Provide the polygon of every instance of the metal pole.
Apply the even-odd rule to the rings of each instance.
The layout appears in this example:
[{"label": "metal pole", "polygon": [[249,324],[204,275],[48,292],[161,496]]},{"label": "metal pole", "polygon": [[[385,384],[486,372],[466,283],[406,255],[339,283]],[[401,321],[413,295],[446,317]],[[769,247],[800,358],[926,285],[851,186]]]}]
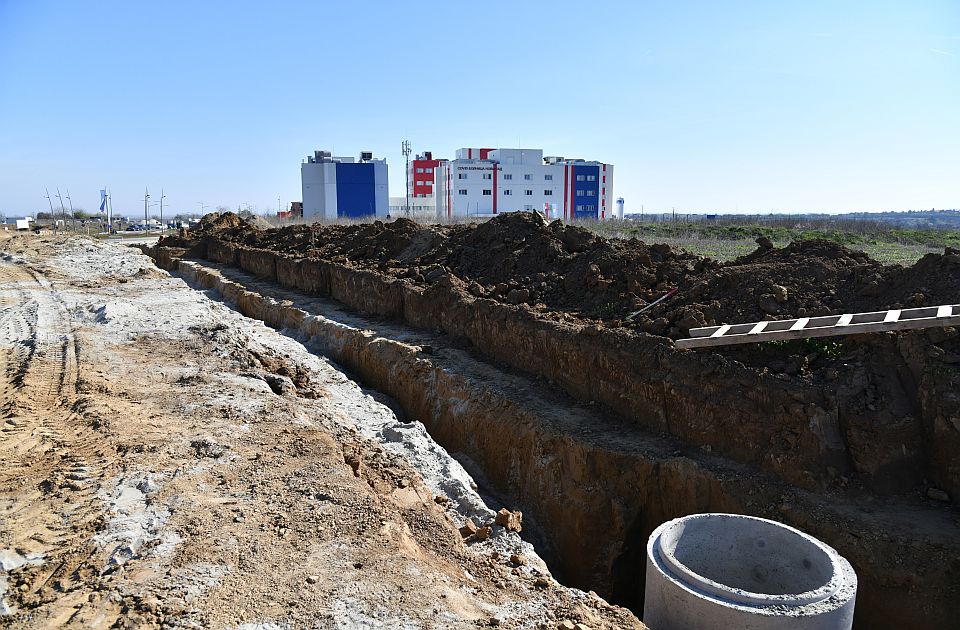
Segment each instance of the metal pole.
[{"label": "metal pole", "polygon": [[408,219],[410,215],[410,171],[409,158],[411,151],[409,139],[402,142],[402,151],[405,157],[406,166],[405,171],[406,178],[405,199],[405,212]]},{"label": "metal pole", "polygon": [[57,196],[60,201],[61,209],[61,215],[63,218],[64,226],[64,230],[66,230],[66,212],[65,208],[63,204],[63,200],[59,192],[59,188],[57,186]]},{"label": "metal pole", "polygon": [[71,214],[70,213],[72,227],[74,232],[76,232],[76,219],[72,205],[72,200],[69,194],[69,188],[66,191],[66,197],[69,203]]},{"label": "metal pole", "polygon": [[161,191],[160,206],[160,233],[162,237],[164,229],[163,216],[163,201],[165,197],[164,192],[162,187]]},{"label": "metal pole", "polygon": [[145,230],[147,225],[148,219],[148,205],[149,195],[148,190],[145,186],[144,210],[144,228]]}]

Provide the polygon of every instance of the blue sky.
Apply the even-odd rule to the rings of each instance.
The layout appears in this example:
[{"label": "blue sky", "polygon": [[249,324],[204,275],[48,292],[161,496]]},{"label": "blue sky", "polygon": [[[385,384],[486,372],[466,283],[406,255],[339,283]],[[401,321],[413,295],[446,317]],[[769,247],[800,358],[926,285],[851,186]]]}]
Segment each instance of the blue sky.
[{"label": "blue sky", "polygon": [[626,198],[627,211],[729,212],[894,210],[960,207],[960,1],[639,2],[480,2],[185,2],[0,0],[0,213],[23,214],[45,209],[44,187],[69,189],[75,205],[94,210],[103,184],[112,187],[117,212],[141,213],[144,186],[167,195],[165,211],[199,211],[201,206],[249,204],[264,211],[300,198],[299,163],[313,149],[328,148],[349,156],[368,149],[390,161],[392,195],[403,195],[401,140],[409,137],[415,150],[450,156],[461,146],[542,147],[546,153],[600,160],[615,164],[615,194]]}]

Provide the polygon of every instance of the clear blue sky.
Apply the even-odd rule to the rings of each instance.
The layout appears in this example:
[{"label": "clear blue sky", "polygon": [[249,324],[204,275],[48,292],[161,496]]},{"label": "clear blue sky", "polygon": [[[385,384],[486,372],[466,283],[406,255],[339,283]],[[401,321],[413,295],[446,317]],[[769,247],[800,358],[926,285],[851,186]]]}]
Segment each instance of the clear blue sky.
[{"label": "clear blue sky", "polygon": [[555,154],[599,160],[615,164],[615,194],[625,196],[628,210],[679,211],[849,211],[960,207],[960,4],[957,0],[738,2],[378,2],[185,2],[0,0],[0,214],[27,214],[46,208],[43,187],[69,189],[75,205],[96,209],[101,185],[112,187],[117,212],[141,213],[144,185],[155,195],[164,187],[170,211],[198,211],[202,200],[207,206],[249,204],[264,211],[300,198],[299,164],[308,153],[324,147],[352,156],[367,148],[390,162],[392,195],[403,195],[401,140],[409,137],[415,150],[450,157],[458,146],[530,146]]}]

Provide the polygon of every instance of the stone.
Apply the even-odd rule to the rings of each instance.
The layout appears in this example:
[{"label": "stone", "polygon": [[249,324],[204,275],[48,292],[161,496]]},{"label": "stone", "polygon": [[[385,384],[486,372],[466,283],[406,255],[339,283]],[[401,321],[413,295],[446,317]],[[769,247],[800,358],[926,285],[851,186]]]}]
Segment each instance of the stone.
[{"label": "stone", "polygon": [[319,576],[315,575],[311,575],[306,578],[306,581],[310,584],[315,584],[319,582]]},{"label": "stone", "polygon": [[514,305],[524,303],[528,301],[530,297],[530,291],[526,289],[511,289],[505,298],[507,302]]},{"label": "stone", "polygon": [[575,630],[576,627],[573,621],[568,620],[564,620],[559,622],[557,626],[557,630]]},{"label": "stone", "polygon": [[759,308],[765,313],[772,315],[777,315],[780,311],[780,305],[772,294],[764,294],[759,298],[758,303]]},{"label": "stone", "polygon": [[772,287],[772,291],[774,299],[779,303],[783,303],[787,301],[789,296],[788,289],[782,285],[778,285],[774,284]]},{"label": "stone", "polygon": [[574,627],[575,630],[591,630],[590,627],[584,624],[580,623],[576,623]]},{"label": "stone", "polygon": [[772,242],[768,237],[764,236],[760,236],[755,241],[761,248],[766,250],[773,249],[774,246]]},{"label": "stone", "polygon": [[930,487],[927,491],[927,496],[931,499],[942,502],[949,502],[950,498],[947,492],[936,488]]},{"label": "stone", "polygon": [[519,511],[513,512],[503,507],[496,515],[495,524],[499,525],[510,531],[518,532],[522,531],[522,512]]},{"label": "stone", "polygon": [[461,537],[465,539],[477,533],[478,529],[477,526],[472,519],[468,519],[465,523],[459,530]]},{"label": "stone", "polygon": [[523,566],[527,564],[527,558],[522,554],[512,554],[510,557],[510,561],[513,565],[518,566]]},{"label": "stone", "polygon": [[544,589],[549,586],[549,582],[546,578],[542,577],[538,577],[534,582],[534,587],[540,589]]},{"label": "stone", "polygon": [[474,535],[476,540],[481,541],[487,540],[490,536],[492,532],[491,528],[488,526],[478,528]]}]

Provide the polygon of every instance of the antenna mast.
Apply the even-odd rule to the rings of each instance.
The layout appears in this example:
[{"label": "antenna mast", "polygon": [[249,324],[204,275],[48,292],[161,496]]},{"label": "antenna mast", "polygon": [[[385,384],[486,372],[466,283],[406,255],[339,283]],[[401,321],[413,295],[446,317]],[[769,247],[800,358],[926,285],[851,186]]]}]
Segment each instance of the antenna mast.
[{"label": "antenna mast", "polygon": [[405,199],[406,199],[405,208],[406,216],[410,218],[410,170],[409,157],[411,154],[411,146],[409,140],[402,140],[402,152],[405,157],[406,162],[406,166],[405,170],[406,174],[406,178]]}]

